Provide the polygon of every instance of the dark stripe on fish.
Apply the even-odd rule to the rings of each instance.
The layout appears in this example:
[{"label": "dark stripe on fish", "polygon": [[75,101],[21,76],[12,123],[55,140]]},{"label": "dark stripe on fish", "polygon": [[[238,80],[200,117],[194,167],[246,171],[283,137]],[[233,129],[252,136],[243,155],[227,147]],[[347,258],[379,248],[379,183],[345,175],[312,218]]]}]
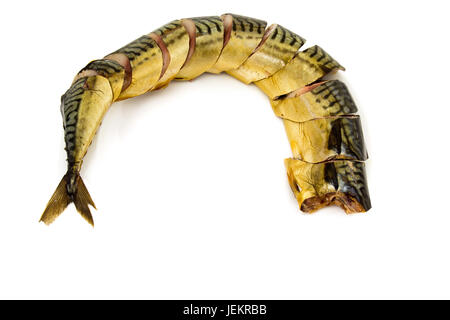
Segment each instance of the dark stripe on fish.
[{"label": "dark stripe on fish", "polygon": [[156,42],[148,36],[146,35],[145,35],[141,37],[132,42],[113,53],[122,53],[126,55],[129,59],[131,61],[138,57],[142,54],[146,52],[150,49],[152,49],[157,46]]},{"label": "dark stripe on fish", "polygon": [[64,135],[65,145],[65,149],[67,153],[67,160],[70,166],[74,164],[75,160],[74,156],[75,148],[75,143],[76,127],[78,119],[78,113],[83,94],[86,90],[84,86],[87,80],[86,76],[75,81],[73,84],[61,98],[61,112],[63,120]]}]

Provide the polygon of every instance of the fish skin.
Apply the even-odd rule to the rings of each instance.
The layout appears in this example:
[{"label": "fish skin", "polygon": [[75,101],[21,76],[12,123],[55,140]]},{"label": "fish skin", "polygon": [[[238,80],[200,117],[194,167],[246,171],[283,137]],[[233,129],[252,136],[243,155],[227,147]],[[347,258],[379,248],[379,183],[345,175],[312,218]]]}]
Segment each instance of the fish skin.
[{"label": "fish skin", "polygon": [[304,44],[305,40],[295,33],[280,25],[276,25],[272,32],[268,34],[268,38],[259,46],[239,68],[227,71],[228,74],[247,84],[268,78],[284,67],[295,55],[301,46]]},{"label": "fish skin", "polygon": [[323,83],[311,90],[298,96],[280,98],[270,101],[274,113],[280,118],[297,122],[302,122],[314,119],[332,116],[353,114],[359,111],[345,84],[338,80],[331,80]]},{"label": "fish skin", "polygon": [[221,18],[217,16],[212,16],[208,17],[202,17],[190,18],[194,23],[196,28],[195,41],[195,49],[193,54],[180,70],[176,77],[176,80],[192,80],[212,68],[218,59],[223,48],[224,28]]},{"label": "fish skin", "polygon": [[97,74],[107,78],[111,86],[113,93],[113,102],[117,99],[122,91],[125,76],[125,72],[124,67],[117,62],[113,60],[103,59],[99,59],[90,62],[89,64],[80,71],[76,78],[85,71],[89,70],[93,70]]},{"label": "fish skin", "polygon": [[[163,59],[161,51],[155,40],[146,35],[144,35],[111,54],[122,54],[126,56],[130,62],[132,78],[131,83],[126,89],[122,91],[117,101],[134,97],[146,93],[154,87],[160,78],[163,65]],[[104,57],[107,59],[110,55]]]},{"label": "fish skin", "polygon": [[[84,89],[79,106],[77,121],[75,129],[75,141],[74,158],[75,164],[81,163],[102,121],[104,116],[111,105],[113,101],[113,93],[108,79],[101,76],[93,76],[85,79]],[[64,112],[62,117],[66,116]]]},{"label": "fish skin", "polygon": [[90,211],[89,206],[96,207],[84,183],[79,174],[83,159],[107,110],[108,110],[113,101],[113,91],[110,83],[108,79],[99,75],[78,78],[61,98],[61,112],[63,119],[64,135],[66,147],[65,148],[67,155],[67,173],[64,175],[41,216],[40,220],[46,224],[52,223],[64,210],[69,204],[73,202],[78,212],[87,222],[93,226],[94,222]]},{"label": "fish skin", "polygon": [[338,159],[344,159],[358,161],[365,161],[368,157],[362,133],[360,117],[354,116],[341,116],[315,119],[299,123],[288,120],[283,120],[293,154],[293,157],[311,163],[316,163]]},{"label": "fish skin", "polygon": [[164,43],[168,51],[170,59],[170,62],[164,74],[158,81],[153,89],[158,89],[166,87],[176,76],[185,63],[189,49],[189,34],[182,24],[180,20],[175,20],[153,31],[157,35],[159,36]]},{"label": "fish skin", "polygon": [[371,207],[370,197],[368,189],[364,162],[356,162],[348,160],[342,160],[326,162],[315,164],[305,162],[300,160],[290,158],[285,160],[285,164],[287,171],[288,179],[292,190],[297,199],[300,208],[303,212],[312,213],[326,206],[332,205],[336,205],[340,207],[347,213],[367,212]]},{"label": "fish skin", "polygon": [[327,53],[323,49],[318,46],[314,46],[297,53],[295,57],[288,62],[286,66],[278,71],[270,77],[256,82],[254,83],[271,99],[281,95],[287,94],[293,91],[306,86],[330,73],[340,70],[345,70],[342,66]]},{"label": "fish skin", "polygon": [[219,58],[215,64],[208,72],[213,73],[218,73],[235,69],[242,65],[245,61],[252,53],[261,41],[263,37],[264,31],[267,25],[267,22],[262,20],[234,14],[226,14],[222,16],[222,21],[225,15],[230,15],[232,18],[232,23],[230,33],[230,37],[227,44],[225,45]]}]

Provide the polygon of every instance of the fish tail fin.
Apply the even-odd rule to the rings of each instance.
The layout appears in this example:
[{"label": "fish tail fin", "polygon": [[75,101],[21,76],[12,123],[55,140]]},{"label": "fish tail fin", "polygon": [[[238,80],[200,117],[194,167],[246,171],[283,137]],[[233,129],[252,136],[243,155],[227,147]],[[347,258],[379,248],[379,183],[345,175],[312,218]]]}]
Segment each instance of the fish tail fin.
[{"label": "fish tail fin", "polygon": [[67,192],[67,173],[61,180],[55,191],[49,201],[39,221],[41,221],[48,225],[52,223],[65,209],[72,201],[70,197]]},{"label": "fish tail fin", "polygon": [[82,217],[89,223],[94,227],[94,222],[88,205],[90,205],[96,209],[96,207],[83,181],[79,175],[77,178],[77,191],[74,196],[74,203],[77,210]]},{"label": "fish tail fin", "polygon": [[93,226],[94,224],[92,216],[88,205],[93,206],[96,210],[96,207],[79,174],[76,174],[75,180],[76,188],[74,188],[75,192],[73,194],[68,192],[68,184],[72,180],[68,172],[66,175],[64,175],[54,193],[50,199],[39,221],[41,221],[48,225],[52,223],[65,209],[71,202],[74,202],[76,208],[80,215]]}]

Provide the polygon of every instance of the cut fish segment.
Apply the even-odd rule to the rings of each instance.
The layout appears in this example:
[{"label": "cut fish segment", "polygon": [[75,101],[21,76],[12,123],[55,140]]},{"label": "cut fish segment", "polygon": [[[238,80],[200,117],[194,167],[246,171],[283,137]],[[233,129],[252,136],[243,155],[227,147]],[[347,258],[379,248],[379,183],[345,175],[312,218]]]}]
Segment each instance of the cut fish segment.
[{"label": "cut fish segment", "polygon": [[[223,47],[224,39],[224,29],[222,21],[220,17],[213,16],[211,17],[201,17],[181,20],[186,28],[189,34],[191,41],[190,50],[186,62],[179,72],[176,76],[176,80],[190,80],[195,78],[213,67],[218,59]],[[195,38],[195,45],[191,44]]]},{"label": "cut fish segment", "polygon": [[[149,35],[153,38],[159,38],[162,44],[157,41],[161,48],[163,44],[167,51],[162,50],[164,58],[164,64],[161,78],[158,81],[154,88],[157,89],[167,86],[172,79],[174,79],[177,74],[187,60],[190,46],[190,37],[184,25],[179,20],[175,20],[154,31]],[[195,44],[195,35],[194,37],[194,46]],[[195,31],[195,25],[194,27],[194,33]]]},{"label": "cut fish segment", "polygon": [[283,120],[294,158],[300,159],[307,162],[316,163],[336,159],[347,159],[359,161],[363,161],[368,158],[361,127],[359,116],[341,116],[335,117],[316,119],[300,123],[287,120]]},{"label": "cut fish segment", "polygon": [[285,164],[290,185],[297,199],[301,210],[308,213],[312,213],[326,206],[333,205],[339,206],[347,213],[367,212],[371,207],[371,204],[366,179],[365,166],[363,162],[356,162],[344,160],[313,164],[294,159],[286,159]]},{"label": "cut fish segment", "polygon": [[216,64],[207,72],[218,73],[238,68],[251,54],[262,40],[267,23],[261,20],[233,14],[226,14],[221,16],[225,28],[224,43],[224,47],[220,56]]},{"label": "cut fish segment", "polygon": [[292,92],[287,95],[279,97],[271,101],[271,104],[275,114],[279,117],[296,122],[301,122],[324,117],[353,114],[357,112],[357,108],[345,84],[338,80],[330,80],[302,88]]},{"label": "cut fish segment", "polygon": [[[74,82],[80,78],[84,77],[88,77],[96,75],[100,75],[108,79],[110,83],[113,93],[113,101],[115,101],[119,96],[123,88],[124,81],[125,75],[125,68],[119,63],[117,61],[105,59],[99,59],[91,62],[79,72],[77,76],[75,77]],[[130,78],[131,80],[131,73]]]},{"label": "cut fish segment", "polygon": [[105,57],[104,59],[114,61],[120,64],[124,69],[124,77],[122,87],[120,92],[122,92],[128,88],[131,83],[132,79],[132,69],[129,58],[124,54],[122,53],[114,53]]},{"label": "cut fish segment", "polygon": [[161,50],[155,40],[146,35],[145,35],[118,50],[105,58],[112,59],[115,54],[122,54],[127,57],[131,66],[131,73],[132,77],[130,85],[121,93],[118,100],[121,100],[133,97],[144,93],[152,89],[160,78],[163,65],[163,58]]},{"label": "cut fish segment", "polygon": [[319,46],[313,46],[297,54],[288,64],[270,77],[256,82],[255,83],[269,98],[273,99],[278,96],[287,94],[293,91],[311,84],[321,78],[330,73],[345,69]]},{"label": "cut fish segment", "polygon": [[245,62],[238,68],[234,70],[227,71],[228,74],[247,84],[270,77],[285,66],[294,56],[300,47],[304,44],[305,40],[296,34],[285,28],[279,25],[271,25],[266,31],[260,43],[255,50]]}]

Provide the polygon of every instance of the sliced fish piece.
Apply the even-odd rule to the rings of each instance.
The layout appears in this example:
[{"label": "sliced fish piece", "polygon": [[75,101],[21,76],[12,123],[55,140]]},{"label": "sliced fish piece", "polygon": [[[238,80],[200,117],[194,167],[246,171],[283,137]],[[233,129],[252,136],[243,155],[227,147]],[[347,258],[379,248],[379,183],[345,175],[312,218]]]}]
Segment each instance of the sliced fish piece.
[{"label": "sliced fish piece", "polygon": [[367,212],[371,207],[371,203],[366,180],[365,166],[364,162],[357,162],[346,160],[341,160],[315,164],[308,163],[300,160],[292,159],[286,159],[285,164],[290,185],[297,199],[300,208],[303,212],[312,213],[326,206],[333,205],[339,206],[347,213]]},{"label": "sliced fish piece", "polygon": [[305,40],[296,34],[285,28],[280,25],[271,25],[266,31],[261,42],[255,50],[245,62],[238,68],[234,70],[227,71],[228,74],[247,84],[263,79],[268,78],[287,65],[287,64],[294,56],[300,47],[304,44]]},{"label": "sliced fish piece", "polygon": [[331,80],[308,86],[272,100],[271,103],[274,113],[281,118],[297,122],[301,122],[324,117],[353,114],[357,112],[357,108],[345,84],[338,80]]},{"label": "sliced fish piece", "polygon": [[79,72],[79,74],[75,77],[74,82],[80,78],[88,76],[100,75],[108,79],[112,89],[113,93],[113,101],[115,101],[119,96],[122,90],[124,82],[125,74],[125,70],[123,66],[114,60],[100,59],[91,62]]},{"label": "sliced fish piece", "polygon": [[232,14],[226,14],[221,16],[225,30],[224,41],[224,47],[219,58],[215,64],[208,72],[214,73],[218,73],[238,68],[251,54],[262,40],[267,23],[264,21],[248,17]]},{"label": "sliced fish piece", "polygon": [[155,40],[146,35],[145,35],[123,47],[112,54],[105,57],[105,59],[115,58],[121,54],[128,58],[131,68],[131,82],[127,88],[120,94],[118,100],[122,100],[140,95],[152,89],[160,78],[163,65],[163,58],[161,50]]},{"label": "sliced fish piece", "polygon": [[336,159],[346,159],[360,161],[365,161],[368,157],[364,142],[360,120],[359,116],[340,116],[327,118],[316,119],[300,123],[287,120],[283,120],[294,158],[308,162],[315,163]]},{"label": "sliced fish piece", "polygon": [[318,46],[313,46],[297,54],[286,66],[268,78],[255,82],[255,83],[269,98],[273,99],[278,96],[283,95],[304,87],[312,83],[330,73],[345,69],[327,53],[323,49]]},{"label": "sliced fish piece", "polygon": [[184,65],[176,76],[176,80],[190,80],[195,78],[212,68],[218,59],[222,50],[224,42],[224,27],[221,18],[216,16],[212,16],[210,17],[202,17],[186,19],[183,19],[182,22],[189,34],[190,38],[190,47],[187,59]]},{"label": "sliced fish piece", "polygon": [[167,86],[172,79],[174,79],[186,61],[188,55],[190,44],[189,46],[190,40],[189,35],[186,29],[183,25],[180,20],[174,20],[149,34],[159,45],[163,54],[164,65],[162,70],[161,77],[153,89],[158,89]]}]

